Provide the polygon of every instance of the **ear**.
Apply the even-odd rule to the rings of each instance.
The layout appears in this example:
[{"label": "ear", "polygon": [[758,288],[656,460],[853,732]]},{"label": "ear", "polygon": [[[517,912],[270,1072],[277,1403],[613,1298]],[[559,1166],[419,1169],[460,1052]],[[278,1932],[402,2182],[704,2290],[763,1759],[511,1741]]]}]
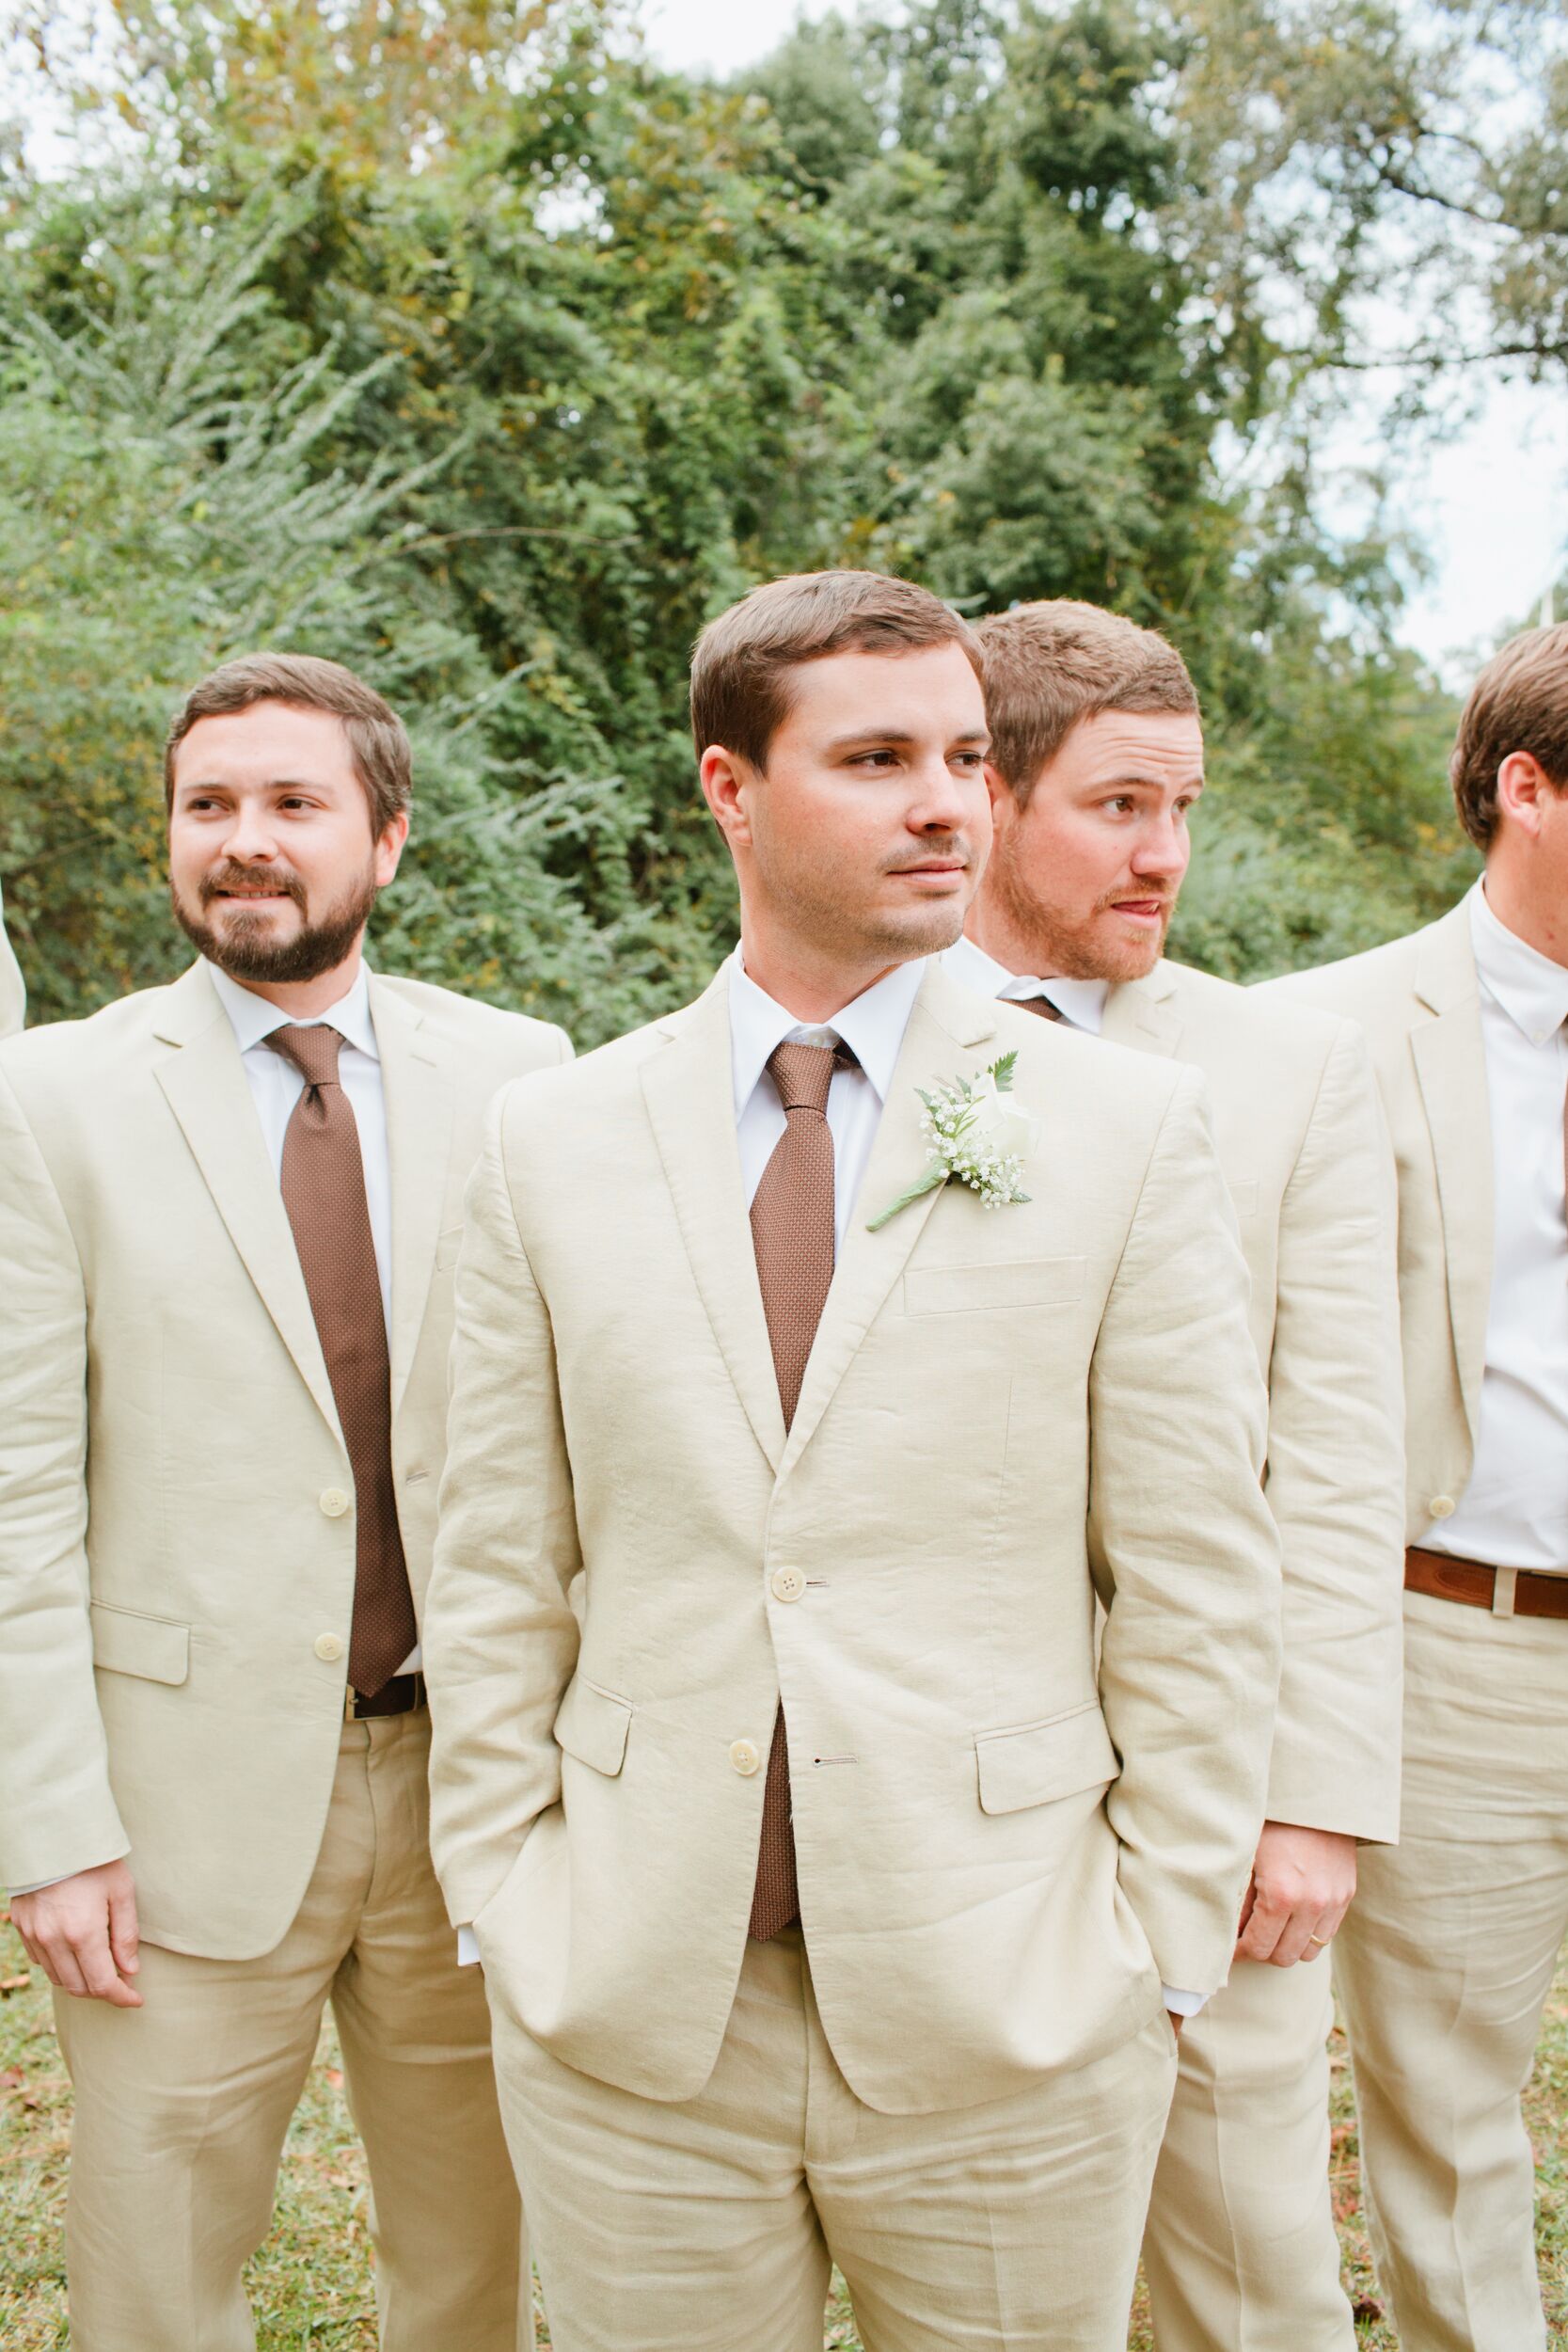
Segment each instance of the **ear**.
[{"label": "ear", "polygon": [[1010,788],[989,759],[984,765],[984,774],[990,805],[993,829],[1000,832],[1016,813],[1017,805]]},{"label": "ear", "polygon": [[752,844],[752,832],[748,805],[751,793],[762,780],[747,761],[721,746],[709,746],[702,755],[699,771],[703,795],[732,852]]},{"label": "ear", "polygon": [[395,876],[410,829],[410,820],[407,812],[401,812],[392,818],[377,839],[374,846],[374,878],[378,887],[385,887]]}]

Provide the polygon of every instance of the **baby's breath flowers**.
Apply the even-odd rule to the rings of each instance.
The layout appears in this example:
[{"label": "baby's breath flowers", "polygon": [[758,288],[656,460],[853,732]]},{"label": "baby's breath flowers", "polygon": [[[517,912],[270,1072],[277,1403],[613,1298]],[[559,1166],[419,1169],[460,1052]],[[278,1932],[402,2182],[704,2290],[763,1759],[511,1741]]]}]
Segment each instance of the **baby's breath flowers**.
[{"label": "baby's breath flowers", "polygon": [[868,1230],[877,1231],[910,1204],[955,1178],[976,1192],[985,1207],[994,1208],[1027,1202],[1030,1197],[1022,1185],[1025,1156],[1038,1139],[1037,1122],[1011,1099],[1016,1050],[1006,1055],[973,1079],[959,1079],[930,1091],[919,1089],[925,1107],[921,1126],[929,1147],[928,1166],[921,1177],[884,1210],[868,1221]]}]

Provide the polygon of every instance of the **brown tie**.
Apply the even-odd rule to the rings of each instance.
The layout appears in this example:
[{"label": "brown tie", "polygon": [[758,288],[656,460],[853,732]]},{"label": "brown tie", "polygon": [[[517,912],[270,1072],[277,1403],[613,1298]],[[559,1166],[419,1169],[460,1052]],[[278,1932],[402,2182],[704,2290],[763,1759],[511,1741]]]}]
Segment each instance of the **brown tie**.
[{"label": "brown tie", "polygon": [[[832,1073],[851,1060],[847,1049],[786,1042],[778,1045],[767,1065],[785,1112],[786,1125],[763,1173],[752,1205],[751,1221],[757,1271],[785,1426],[793,1420],[808,1359],[832,1278],[835,1249],[833,1140],[825,1116]],[[768,1756],[758,1866],[749,1932],[759,1941],[770,1940],[799,1917],[799,1898],[784,1718],[781,1704]]]},{"label": "brown tie", "polygon": [[1066,1019],[1059,1008],[1041,994],[1025,997],[1006,999],[1021,1009],[1053,1022],[1061,1023]]},{"label": "brown tie", "polygon": [[351,1688],[368,1698],[382,1689],[419,1638],[398,1518],[390,1454],[390,1375],[385,1313],[369,1213],[357,1125],[339,1077],[340,1033],[329,1025],[289,1025],[275,1031],[264,1041],[299,1071],[307,1082],[285,1131],[280,1184],[353,1470],[356,1512],[356,1567],[348,1668]]}]

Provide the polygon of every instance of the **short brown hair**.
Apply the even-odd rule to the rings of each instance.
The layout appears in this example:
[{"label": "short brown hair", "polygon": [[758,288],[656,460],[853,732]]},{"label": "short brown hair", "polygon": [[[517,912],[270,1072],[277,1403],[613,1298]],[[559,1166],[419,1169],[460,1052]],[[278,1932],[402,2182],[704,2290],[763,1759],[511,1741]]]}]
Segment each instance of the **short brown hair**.
[{"label": "short brown hair", "polygon": [[409,810],[412,791],[412,751],[404,725],[382,696],[345,667],[317,657],[261,652],[230,660],[207,675],[188,694],[170,723],[164,753],[166,806],[172,808],[174,762],[179,746],[198,721],[211,716],[235,714],[265,700],[328,713],[342,721],[356,777],[367,794],[373,838],[379,839],[396,817]]},{"label": "short brown hair", "polygon": [[1516,751],[1531,755],[1556,789],[1568,788],[1568,622],[1528,630],[1506,644],[1480,673],[1462,714],[1449,769],[1459,818],[1470,839],[1484,851],[1497,829],[1497,775],[1504,759]]},{"label": "short brown hair", "polygon": [[1182,658],[1164,637],[1115,613],[1078,600],[1055,599],[1028,603],[980,622],[977,632],[984,649],[988,720],[992,739],[991,764],[1021,805],[1025,804],[1042,771],[1078,723],[1108,711],[1198,715],[1199,700]]},{"label": "short brown hair", "polygon": [[896,655],[957,643],[983,680],[980,644],[968,623],[929,591],[914,583],[870,571],[843,569],[783,577],[754,589],[704,628],[693,648],[690,680],[690,722],[698,757],[709,745],[721,745],[761,771],[773,737],[791,707],[790,672],[800,664],[846,651]]}]

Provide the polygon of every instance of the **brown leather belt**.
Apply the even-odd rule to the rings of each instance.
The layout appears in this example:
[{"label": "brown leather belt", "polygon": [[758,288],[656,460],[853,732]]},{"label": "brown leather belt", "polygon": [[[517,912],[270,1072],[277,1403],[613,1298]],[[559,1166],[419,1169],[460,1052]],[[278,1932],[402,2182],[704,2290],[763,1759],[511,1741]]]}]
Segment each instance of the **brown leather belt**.
[{"label": "brown leather belt", "polygon": [[[1412,1547],[1405,1553],[1404,1587],[1436,1597],[1490,1611],[1494,1610],[1497,1570],[1493,1565],[1441,1555]],[[1515,1576],[1513,1614],[1568,1620],[1568,1576],[1519,1570]]]},{"label": "brown leather belt", "polygon": [[420,1671],[392,1677],[372,1695],[360,1694],[350,1686],[345,1689],[344,1720],[356,1721],[400,1715],[414,1711],[426,1704],[425,1678]]}]

